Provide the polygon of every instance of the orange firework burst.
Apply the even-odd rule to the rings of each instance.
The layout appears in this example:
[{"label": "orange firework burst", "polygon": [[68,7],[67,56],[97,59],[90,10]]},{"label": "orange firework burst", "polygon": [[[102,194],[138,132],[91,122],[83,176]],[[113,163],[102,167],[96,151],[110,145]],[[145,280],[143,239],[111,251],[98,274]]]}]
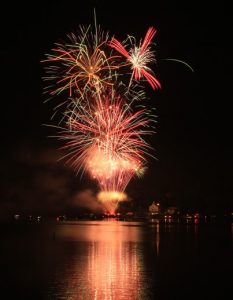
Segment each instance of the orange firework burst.
[{"label": "orange firework burst", "polygon": [[97,180],[102,190],[107,192],[114,191],[118,191],[123,192],[128,183],[133,176],[138,173],[145,163],[145,156],[149,155],[148,150],[152,148],[146,143],[142,137],[148,134],[152,134],[151,130],[147,129],[150,120],[145,109],[141,109],[135,113],[132,113],[128,105],[123,105],[123,101],[120,96],[115,95],[111,91],[100,98],[94,95],[95,99],[90,106],[78,106],[75,111],[70,112],[67,128],[61,132],[61,138],[67,141],[64,147],[68,152],[68,162],[78,171],[82,168],[90,174],[92,178]]},{"label": "orange firework burst", "polygon": [[115,57],[110,55],[105,48],[108,39],[108,35],[105,35],[100,29],[93,34],[89,26],[86,30],[80,27],[81,34],[79,35],[72,34],[68,35],[69,42],[64,44],[56,44],[57,47],[52,49],[54,54],[48,54],[47,59],[42,61],[52,63],[46,70],[47,76],[43,79],[55,82],[55,88],[48,87],[49,92],[52,96],[60,93],[68,89],[71,97],[74,93],[82,96],[88,90],[99,92],[107,86],[112,85],[112,79],[114,76],[113,70],[119,69],[115,62]]},{"label": "orange firework burst", "polygon": [[120,154],[116,151],[108,151],[111,149],[102,149],[98,147],[94,147],[90,149],[88,160],[87,168],[92,177],[98,181],[102,190],[108,192],[114,191],[118,191],[123,192],[132,176],[141,168],[142,162],[129,155],[126,155],[126,153]]}]

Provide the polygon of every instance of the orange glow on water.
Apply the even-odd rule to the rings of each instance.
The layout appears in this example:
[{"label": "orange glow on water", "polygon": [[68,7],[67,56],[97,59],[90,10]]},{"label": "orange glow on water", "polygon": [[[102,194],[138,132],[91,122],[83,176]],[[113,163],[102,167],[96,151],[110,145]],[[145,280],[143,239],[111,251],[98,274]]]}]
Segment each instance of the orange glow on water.
[{"label": "orange glow on water", "polygon": [[73,256],[73,260],[67,262],[67,267],[60,279],[63,284],[61,293],[66,299],[83,300],[91,299],[98,300],[126,300],[149,299],[145,287],[144,279],[142,275],[145,271],[142,253],[138,247],[138,244],[141,239],[140,230],[137,226],[131,226],[137,224],[131,223],[129,227],[126,227],[127,223],[125,221],[123,226],[119,221],[111,220],[113,221],[104,221],[93,223],[81,223],[74,230],[74,226],[67,226],[63,228],[62,233],[63,239],[71,240],[75,242],[77,238],[84,245],[88,248],[88,253],[83,256],[83,252],[80,252],[83,246],[79,245],[77,249],[80,257]]},{"label": "orange glow on water", "polygon": [[[131,292],[131,299],[137,299],[137,296],[139,288],[139,280],[138,276],[139,262],[137,257],[135,254],[135,249],[129,249],[132,251],[126,251],[122,238],[122,232],[119,230],[113,240],[111,226],[109,231],[100,233],[104,235],[105,243],[96,244],[91,250],[90,256],[92,257],[87,268],[87,275],[92,283],[92,289],[95,295],[93,299],[119,299],[119,291],[125,290],[125,287],[133,283],[135,290]],[[117,223],[110,225],[115,227],[119,227]],[[121,299],[128,299],[122,295]]]}]

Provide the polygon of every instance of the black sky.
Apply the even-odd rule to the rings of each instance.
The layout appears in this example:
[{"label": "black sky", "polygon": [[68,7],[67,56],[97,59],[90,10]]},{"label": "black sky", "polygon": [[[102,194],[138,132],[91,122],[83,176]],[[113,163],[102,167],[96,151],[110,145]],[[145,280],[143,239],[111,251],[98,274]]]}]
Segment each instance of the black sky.
[{"label": "black sky", "polygon": [[[41,61],[50,50],[55,42],[65,39],[66,34],[76,30],[78,26],[93,23],[93,10],[95,6],[98,22],[102,28],[119,39],[124,39],[128,33],[139,39],[143,37],[148,27],[153,25],[157,30],[155,38],[158,64],[156,74],[162,84],[162,90],[153,92],[148,89],[149,102],[157,108],[157,132],[150,141],[155,148],[157,160],[149,160],[147,174],[141,179],[133,179],[126,190],[134,202],[143,205],[149,205],[153,200],[160,201],[163,206],[176,205],[192,209],[213,211],[218,210],[233,210],[232,155],[231,92],[232,80],[232,39],[230,11],[223,2],[217,4],[177,3],[162,4],[166,1],[155,1],[155,7],[143,0],[140,5],[133,2],[121,1],[117,2],[95,1],[47,1],[50,3],[35,1],[29,4],[22,0],[19,4],[5,3],[1,11],[1,70],[2,74],[1,103],[1,129],[2,136],[0,209],[1,215],[14,213],[18,211],[27,212],[61,212],[69,206],[78,206],[76,195],[87,188],[89,195],[96,185],[87,178],[80,179],[62,163],[57,161],[59,154],[57,150],[58,142],[47,137],[52,131],[41,125],[49,122],[54,103],[44,104],[43,83],[41,78],[44,74]],[[182,64],[165,61],[166,58],[175,58],[185,61],[193,67],[194,73]]]}]

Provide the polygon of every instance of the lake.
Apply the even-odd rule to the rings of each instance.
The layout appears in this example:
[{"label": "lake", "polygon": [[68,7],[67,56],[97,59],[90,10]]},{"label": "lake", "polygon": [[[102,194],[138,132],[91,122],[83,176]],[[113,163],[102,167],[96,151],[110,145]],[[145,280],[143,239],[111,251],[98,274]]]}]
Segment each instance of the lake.
[{"label": "lake", "polygon": [[2,224],[0,231],[2,239],[0,248],[1,278],[1,299],[42,299],[104,300],[195,299],[229,299],[228,294],[232,294],[233,246],[233,224],[229,222],[225,224],[166,224],[104,220],[102,221],[84,221],[49,223],[45,222]]}]

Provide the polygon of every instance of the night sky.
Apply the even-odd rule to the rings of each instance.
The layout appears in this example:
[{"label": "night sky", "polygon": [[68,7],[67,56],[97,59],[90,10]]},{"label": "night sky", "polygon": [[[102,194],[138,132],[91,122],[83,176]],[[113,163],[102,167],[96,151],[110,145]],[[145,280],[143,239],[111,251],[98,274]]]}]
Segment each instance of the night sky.
[{"label": "night sky", "polygon": [[[141,40],[149,26],[153,26],[158,30],[155,36],[157,65],[154,70],[162,85],[162,90],[153,92],[147,84],[148,103],[156,107],[157,119],[157,132],[149,141],[154,148],[157,160],[149,159],[147,172],[142,179],[135,178],[130,183],[126,191],[132,201],[132,206],[146,207],[153,201],[159,201],[163,207],[176,206],[193,211],[229,211],[233,210],[232,141],[231,107],[232,99],[230,92],[233,78],[232,73],[232,36],[229,10],[222,3],[206,5],[188,4],[160,4],[166,1],[155,1],[156,8],[151,7],[148,1],[141,1],[140,6],[126,1],[111,2],[103,1],[51,1],[45,2],[33,1],[29,4],[22,0],[17,4],[5,4],[1,11],[1,81],[2,85],[1,90],[1,170],[0,217],[10,216],[16,213],[35,214],[55,214],[67,212],[78,212],[81,207],[98,206],[95,200],[97,184],[87,177],[81,178],[57,159],[62,156],[58,149],[61,143],[47,136],[55,134],[54,130],[42,125],[49,123],[56,99],[44,104],[46,98],[43,94],[44,83],[41,78],[44,74],[43,66],[40,62],[51,49],[54,43],[66,39],[66,34],[75,31],[79,25],[93,24],[93,11],[95,6],[98,22],[104,30],[122,41],[129,34]],[[194,73],[183,64],[164,60],[168,58],[181,59],[193,67]]]}]

